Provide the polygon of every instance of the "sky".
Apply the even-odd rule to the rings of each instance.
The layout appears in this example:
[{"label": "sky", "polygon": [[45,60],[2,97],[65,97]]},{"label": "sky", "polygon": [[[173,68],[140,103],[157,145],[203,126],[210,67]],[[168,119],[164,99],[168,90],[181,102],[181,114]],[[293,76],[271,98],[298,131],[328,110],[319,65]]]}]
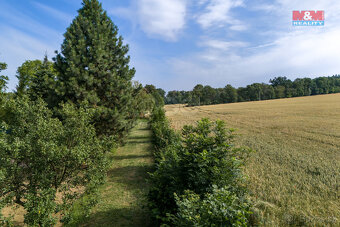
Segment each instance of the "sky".
[{"label": "sky", "polygon": [[[119,29],[119,33],[124,39],[124,43],[129,45],[130,65],[137,70],[134,79],[144,84],[153,84],[166,90],[190,90],[197,84],[209,85],[213,87],[223,87],[228,84],[238,87],[257,82],[268,83],[270,78],[285,76],[291,79],[306,77],[331,76],[340,73],[340,1],[335,0],[191,0],[102,0],[102,6]],[[8,90],[14,90],[17,84],[16,69],[26,60],[43,59],[45,52],[50,59],[55,56],[55,50],[59,50],[63,40],[63,35],[81,7],[82,0],[0,0],[0,62],[8,63],[8,70],[1,72],[10,78]],[[292,10],[325,10],[325,26],[315,27],[292,26]]]}]

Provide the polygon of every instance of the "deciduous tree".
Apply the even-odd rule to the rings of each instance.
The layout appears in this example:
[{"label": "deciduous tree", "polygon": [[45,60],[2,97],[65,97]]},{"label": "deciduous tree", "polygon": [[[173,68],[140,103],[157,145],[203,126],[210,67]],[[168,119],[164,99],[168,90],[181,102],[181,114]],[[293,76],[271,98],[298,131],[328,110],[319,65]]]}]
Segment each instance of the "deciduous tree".
[{"label": "deciduous tree", "polygon": [[[104,150],[107,146],[97,139],[94,128],[90,123],[91,112],[68,104],[60,108],[60,115],[63,121],[52,117],[52,113],[40,98],[35,103],[24,96],[9,100],[3,105],[7,114],[0,121],[0,135],[0,213],[3,205],[17,204],[24,207],[27,212],[25,216],[25,223],[30,226],[53,226],[56,222],[58,212],[67,221],[69,212],[74,202],[84,194],[93,195],[99,185],[103,182],[106,170],[106,156]],[[84,204],[86,207],[91,204]]]},{"label": "deciduous tree", "polygon": [[48,105],[49,108],[54,108],[57,104],[57,99],[55,90],[56,82],[56,72],[53,66],[53,63],[48,61],[48,60],[47,56],[45,56],[43,61],[40,67],[39,67],[35,73],[34,77],[31,78],[30,84],[28,88],[27,87],[27,92],[32,100],[37,100],[38,98],[42,98]]},{"label": "deciduous tree", "polygon": [[[7,82],[8,81],[8,77],[6,76],[0,75],[0,95],[5,91]],[[2,62],[0,62],[0,72],[6,69],[7,69],[7,64]]]},{"label": "deciduous tree", "polygon": [[42,65],[42,61],[40,60],[27,60],[19,67],[18,67],[16,76],[18,80],[17,90],[17,94],[21,95],[27,92],[28,88],[31,87],[32,80],[34,79],[38,71],[41,67]]}]

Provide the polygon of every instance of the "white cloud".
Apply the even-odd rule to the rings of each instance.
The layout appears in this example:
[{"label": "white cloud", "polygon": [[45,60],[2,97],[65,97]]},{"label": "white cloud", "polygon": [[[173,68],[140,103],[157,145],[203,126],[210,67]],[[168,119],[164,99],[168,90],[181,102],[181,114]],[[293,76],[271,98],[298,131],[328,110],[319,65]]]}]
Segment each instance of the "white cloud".
[{"label": "white cloud", "polygon": [[247,29],[247,26],[243,24],[234,24],[236,25],[231,25],[230,28],[231,30],[238,31],[243,31]]},{"label": "white cloud", "polygon": [[253,7],[251,8],[254,10],[259,10],[269,12],[276,10],[277,10],[277,6],[270,4],[257,4]]},{"label": "white cloud", "polygon": [[201,6],[207,3],[208,2],[210,1],[208,0],[198,0],[197,3],[200,7]]},{"label": "white cloud", "polygon": [[[239,26],[242,24],[240,21],[234,19],[230,16],[230,12],[232,8],[239,7],[244,5],[243,0],[211,0],[206,7],[205,12],[204,12],[198,16],[197,21],[204,29],[214,26],[220,27],[237,22]],[[245,28],[243,24],[242,30]],[[240,30],[241,26],[237,28]]]},{"label": "white cloud", "polygon": [[[255,82],[268,82],[271,77],[278,76],[287,76],[288,78],[324,76],[339,74],[340,70],[339,60],[340,46],[338,39],[340,36],[340,29],[336,27],[328,30],[322,29],[309,31],[303,30],[297,30],[279,39],[272,43],[254,48],[248,48],[248,53],[243,56],[238,55],[233,52],[230,53],[226,52],[208,50],[178,59],[172,59],[170,63],[173,70],[173,74],[178,75],[174,80],[173,84],[179,84],[188,88],[192,87],[198,83],[208,84],[217,87],[221,87],[228,83],[238,86],[243,86]],[[220,42],[222,43],[212,45],[216,47],[224,44],[227,49],[228,43]]]},{"label": "white cloud", "polygon": [[247,46],[247,43],[238,41],[234,41],[232,42],[219,40],[213,39],[209,39],[211,40],[206,40],[200,43],[198,43],[202,46],[211,48],[216,49],[223,51],[227,50],[231,48],[239,47],[243,47]]},{"label": "white cloud", "polygon": [[161,37],[167,40],[173,41],[177,40],[178,35],[180,31],[184,28],[185,24],[186,14],[186,0],[139,0],[138,3],[138,12],[139,22],[142,29],[145,32],[150,36],[155,37]]}]

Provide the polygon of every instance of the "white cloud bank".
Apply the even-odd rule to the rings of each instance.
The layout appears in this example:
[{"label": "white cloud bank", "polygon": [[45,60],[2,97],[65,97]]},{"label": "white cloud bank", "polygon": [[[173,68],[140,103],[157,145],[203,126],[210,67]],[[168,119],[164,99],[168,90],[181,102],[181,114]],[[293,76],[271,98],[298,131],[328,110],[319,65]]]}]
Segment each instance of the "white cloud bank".
[{"label": "white cloud bank", "polygon": [[145,32],[150,36],[162,37],[168,40],[173,41],[177,40],[177,37],[180,31],[184,28],[186,20],[186,1],[180,0],[139,0],[138,3],[138,10],[139,22],[142,29]]},{"label": "white cloud bank", "polygon": [[206,39],[200,43],[198,44],[204,47],[210,48],[212,49],[216,49],[221,51],[225,51],[230,49],[232,48],[239,47],[243,47],[247,46],[247,43],[239,41],[224,41],[213,39]]},{"label": "white cloud bank", "polygon": [[177,41],[180,33],[185,27],[186,23],[187,15],[187,4],[189,0],[132,0],[129,7],[112,8],[109,12],[111,14],[118,17],[128,19],[132,24],[134,30],[138,25],[143,32],[148,36],[152,38],[159,38],[166,41]]},{"label": "white cloud bank", "polygon": [[[335,28],[327,31],[323,30],[316,31],[309,33],[305,30],[295,31],[286,36],[276,40],[273,44],[253,49],[249,48],[249,55],[243,56],[223,50],[231,48],[230,43],[219,42],[206,43],[213,47],[214,51],[210,49],[190,56],[179,59],[172,59],[169,63],[177,76],[171,84],[175,84],[186,85],[185,89],[192,87],[197,83],[203,83],[218,87],[224,86],[228,83],[238,86],[243,86],[255,82],[266,82],[275,76],[286,76],[293,79],[297,77],[305,77],[328,76],[340,73],[339,55],[340,51],[340,43],[338,37],[340,37],[340,28]],[[220,51],[216,51],[217,46]]]},{"label": "white cloud bank", "polygon": [[244,6],[244,4],[242,0],[209,0],[211,1],[200,2],[200,4],[208,3],[203,13],[199,14],[197,18],[197,22],[205,29],[212,27],[212,26],[223,27],[227,24],[232,24],[231,28],[230,29],[239,31],[247,29],[246,28],[246,27],[241,21],[237,20],[230,16],[230,12],[233,8],[237,7]]}]

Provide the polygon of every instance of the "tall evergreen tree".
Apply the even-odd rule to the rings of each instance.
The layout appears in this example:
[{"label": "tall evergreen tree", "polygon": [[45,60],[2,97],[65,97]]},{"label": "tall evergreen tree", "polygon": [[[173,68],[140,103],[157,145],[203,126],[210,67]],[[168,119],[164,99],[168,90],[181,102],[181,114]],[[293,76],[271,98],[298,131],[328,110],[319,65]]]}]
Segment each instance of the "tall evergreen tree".
[{"label": "tall evergreen tree", "polygon": [[128,129],[132,127],[133,120],[128,113],[132,108],[132,98],[133,90],[131,80],[135,73],[135,69],[129,67],[128,46],[123,44],[123,38],[118,35],[118,29],[107,15],[98,0],[83,0],[82,7],[64,35],[65,39],[61,47],[61,53],[57,53],[55,60],[55,64],[56,68],[59,73],[57,80],[58,80],[57,92],[60,96],[62,101],[71,101],[78,105],[85,101],[97,110],[94,118],[94,122],[96,129],[98,135],[112,135],[113,133],[122,138]]}]

